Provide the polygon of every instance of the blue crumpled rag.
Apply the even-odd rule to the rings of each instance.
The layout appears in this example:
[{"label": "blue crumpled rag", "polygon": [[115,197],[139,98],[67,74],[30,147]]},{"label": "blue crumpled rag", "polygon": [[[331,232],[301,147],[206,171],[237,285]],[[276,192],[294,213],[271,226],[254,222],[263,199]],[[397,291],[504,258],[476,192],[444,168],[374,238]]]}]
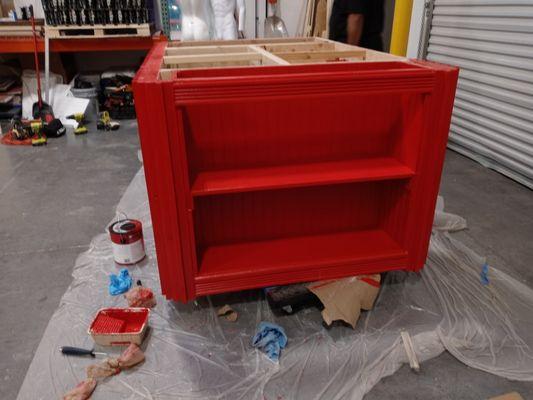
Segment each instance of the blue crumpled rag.
[{"label": "blue crumpled rag", "polygon": [[262,321],[259,325],[257,331],[252,340],[252,346],[260,349],[273,361],[277,362],[281,353],[281,349],[285,348],[288,340],[283,328],[276,324]]},{"label": "blue crumpled rag", "polygon": [[109,285],[109,291],[110,295],[115,296],[127,292],[131,288],[132,284],[132,279],[127,269],[125,268],[120,270],[119,275],[112,274],[109,276],[110,280]]},{"label": "blue crumpled rag", "polygon": [[488,275],[489,273],[489,268],[488,264],[485,263],[482,267],[480,274],[480,278],[482,285],[487,286],[490,282]]}]

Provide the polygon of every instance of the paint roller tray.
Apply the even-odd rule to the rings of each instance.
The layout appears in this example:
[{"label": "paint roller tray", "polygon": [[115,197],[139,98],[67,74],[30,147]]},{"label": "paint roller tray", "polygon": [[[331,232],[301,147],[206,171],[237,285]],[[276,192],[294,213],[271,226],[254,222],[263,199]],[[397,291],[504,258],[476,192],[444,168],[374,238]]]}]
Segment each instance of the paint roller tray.
[{"label": "paint roller tray", "polygon": [[141,344],[148,327],[149,308],[104,308],[99,310],[89,328],[88,332],[96,343],[103,346],[126,345],[130,343]]}]

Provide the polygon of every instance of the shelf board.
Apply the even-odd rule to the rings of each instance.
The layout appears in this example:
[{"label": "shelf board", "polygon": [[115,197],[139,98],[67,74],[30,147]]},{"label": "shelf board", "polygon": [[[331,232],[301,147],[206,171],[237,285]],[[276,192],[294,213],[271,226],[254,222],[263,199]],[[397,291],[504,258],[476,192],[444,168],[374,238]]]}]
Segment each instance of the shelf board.
[{"label": "shelf board", "polygon": [[[79,52],[102,51],[119,51],[142,50],[149,50],[155,42],[166,41],[166,37],[159,35],[160,36],[144,37],[98,37],[87,39],[50,39],[50,52]],[[2,49],[2,53],[34,53],[34,44],[32,36],[0,36],[0,49]],[[41,36],[38,40],[38,52],[44,52],[44,40]]]},{"label": "shelf board", "polygon": [[201,196],[250,191],[321,185],[409,178],[415,174],[413,170],[391,157],[332,162],[328,162],[250,169],[240,169],[205,172],[199,173],[194,183],[191,191],[193,196]]},{"label": "shelf board", "polygon": [[406,268],[407,252],[394,239],[383,230],[376,229],[311,236],[298,237],[209,247],[204,251],[199,271],[195,279],[197,294],[211,294],[227,290],[226,286],[237,290],[270,285],[269,277],[279,284],[310,280],[332,279],[336,277],[355,275],[372,271],[381,265],[381,271]]}]

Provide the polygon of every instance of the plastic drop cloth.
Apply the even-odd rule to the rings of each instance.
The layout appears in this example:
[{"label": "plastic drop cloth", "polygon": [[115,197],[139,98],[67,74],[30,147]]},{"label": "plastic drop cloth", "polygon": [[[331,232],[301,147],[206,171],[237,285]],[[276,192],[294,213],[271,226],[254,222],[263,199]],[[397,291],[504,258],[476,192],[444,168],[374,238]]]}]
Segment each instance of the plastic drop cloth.
[{"label": "plastic drop cloth", "polygon": [[[360,399],[382,378],[393,373],[408,361],[400,337],[400,330],[406,330],[411,334],[416,352],[421,362],[436,356],[446,349],[467,365],[512,379],[533,381],[533,290],[494,268],[489,269],[489,286],[481,285],[479,273],[485,261],[444,231],[465,228],[465,221],[460,217],[444,213],[440,200],[427,264],[421,274],[399,272],[387,273],[373,311],[363,312],[355,330],[343,327],[323,328],[320,312],[314,309],[305,310],[291,316],[274,317],[259,290],[203,298],[186,305],[167,301],[159,294],[150,318],[151,329],[143,345],[147,360],[139,366],[100,383],[93,394],[93,399],[233,399]],[[56,399],[85,378],[85,368],[94,360],[62,356],[57,349],[65,345],[92,348],[93,342],[86,329],[98,308],[127,305],[123,296],[110,297],[107,292],[108,275],[120,271],[113,261],[111,243],[106,234],[100,234],[93,239],[89,250],[79,256],[73,271],[73,282],[63,297],[46,330],[19,394],[18,400]],[[148,257],[141,264],[130,268],[133,278],[160,293],[152,231],[143,170],[133,180],[116,209],[142,221]],[[251,347],[251,340],[260,321],[272,321],[284,327],[289,340],[278,364],[271,362],[265,355]],[[240,315],[235,323],[216,316],[217,308],[228,303]],[[108,349],[109,353],[118,354],[121,349]]]}]

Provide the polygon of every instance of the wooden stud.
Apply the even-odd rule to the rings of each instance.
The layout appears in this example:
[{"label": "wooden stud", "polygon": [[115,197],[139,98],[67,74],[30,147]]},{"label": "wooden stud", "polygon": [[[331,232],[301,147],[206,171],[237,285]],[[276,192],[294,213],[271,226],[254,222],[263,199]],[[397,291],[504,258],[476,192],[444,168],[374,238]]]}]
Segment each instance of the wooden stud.
[{"label": "wooden stud", "polygon": [[179,47],[167,47],[166,51],[166,55],[188,55],[211,54],[238,53],[250,51],[249,49],[249,45],[226,45],[222,46],[217,46]]},{"label": "wooden stud", "polygon": [[326,34],[325,38],[329,39],[330,36],[328,35],[330,34],[329,27],[330,26],[329,23],[331,16],[332,9],[333,5],[333,0],[327,0],[327,19],[326,30]]},{"label": "wooden stud", "polygon": [[307,0],[306,17],[306,23],[304,29],[304,36],[307,37],[311,37],[312,35],[314,24],[315,16],[316,0]]},{"label": "wooden stud", "polygon": [[313,30],[313,36],[321,37],[324,35],[327,28],[328,21],[327,16],[327,0],[317,0],[316,8],[314,25]]},{"label": "wooden stud", "polygon": [[160,71],[159,78],[162,80],[171,80],[176,71],[175,69],[161,69]]},{"label": "wooden stud", "polygon": [[367,61],[405,61],[406,59],[407,58],[387,53],[371,50],[366,50],[367,55],[366,58]]},{"label": "wooden stud", "polygon": [[288,61],[297,61],[304,60],[321,61],[334,60],[338,59],[355,58],[364,59],[365,57],[366,51],[362,50],[352,50],[350,51],[331,51],[305,52],[293,52],[273,53],[277,56]]},{"label": "wooden stud", "polygon": [[215,43],[219,43],[220,46],[229,45],[249,45],[266,44],[302,42],[312,42],[317,38],[307,37],[296,37],[292,38],[281,38],[247,39],[228,40],[215,42],[211,40],[203,41],[175,42],[170,42],[167,47],[168,50],[170,48],[183,47],[213,46]]},{"label": "wooden stud", "polygon": [[414,347],[410,334],[406,331],[402,331],[400,332],[404,347],[407,354],[410,366],[415,372],[420,372],[420,365]]},{"label": "wooden stud", "polygon": [[335,45],[332,43],[307,43],[298,43],[276,44],[266,44],[261,46],[266,50],[273,53],[282,52],[288,52],[309,51],[307,52],[326,50],[335,50]]},{"label": "wooden stud", "polygon": [[309,38],[286,38],[222,41],[188,42],[175,44],[171,42],[167,46],[164,58],[164,65],[160,72],[160,79],[165,80],[172,79],[177,69],[222,68],[239,66],[284,65],[329,62],[343,60],[353,62],[376,61],[398,61],[405,60],[405,58],[332,41],[326,38],[313,37]]},{"label": "wooden stud", "polygon": [[163,60],[165,64],[178,64],[204,63],[219,62],[246,61],[257,61],[262,59],[262,55],[254,52],[242,52],[240,53],[210,54],[189,55],[177,56],[165,56]]}]

